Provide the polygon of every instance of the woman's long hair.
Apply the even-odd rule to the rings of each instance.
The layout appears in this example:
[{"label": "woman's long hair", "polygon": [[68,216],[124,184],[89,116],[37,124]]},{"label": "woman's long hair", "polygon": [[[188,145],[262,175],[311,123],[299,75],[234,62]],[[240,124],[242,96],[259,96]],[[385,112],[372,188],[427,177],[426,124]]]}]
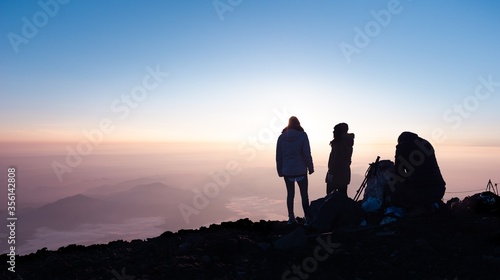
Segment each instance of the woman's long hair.
[{"label": "woman's long hair", "polygon": [[288,126],[283,129],[283,132],[289,129],[293,129],[295,130],[304,132],[304,130],[301,126],[299,121],[297,117],[293,116],[289,118]]}]

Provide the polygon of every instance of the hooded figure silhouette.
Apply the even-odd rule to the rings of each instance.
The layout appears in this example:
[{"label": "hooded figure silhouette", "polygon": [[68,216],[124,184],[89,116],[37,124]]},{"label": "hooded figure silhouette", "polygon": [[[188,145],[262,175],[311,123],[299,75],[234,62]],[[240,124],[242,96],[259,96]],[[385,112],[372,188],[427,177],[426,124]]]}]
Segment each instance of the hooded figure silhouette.
[{"label": "hooded figure silhouette", "polygon": [[354,134],[348,132],[348,124],[344,123],[340,123],[336,125],[335,124],[333,133],[334,139],[330,142],[331,150],[328,162],[328,172],[325,181],[327,185],[326,188],[326,193],[328,194],[334,191],[337,191],[346,195],[347,197],[347,187],[350,182],[351,176],[351,172],[350,168],[354,141]]},{"label": "hooded figure silhouette", "polygon": [[394,172],[396,176],[395,179],[393,198],[394,202],[405,207],[410,211],[422,213],[432,211],[434,203],[438,202],[443,198],[446,188],[446,184],[443,178],[435,156],[435,152],[433,146],[426,140],[412,132],[404,131],[398,138],[398,143],[396,147]]}]

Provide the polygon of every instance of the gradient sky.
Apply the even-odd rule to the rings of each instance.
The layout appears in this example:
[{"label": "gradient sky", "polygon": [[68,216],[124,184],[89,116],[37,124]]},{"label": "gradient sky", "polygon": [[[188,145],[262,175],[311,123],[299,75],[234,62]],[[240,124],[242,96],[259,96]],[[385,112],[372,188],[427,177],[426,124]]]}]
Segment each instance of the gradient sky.
[{"label": "gradient sky", "polygon": [[[449,143],[473,145],[498,145],[500,137],[498,107],[500,102],[498,82],[490,94],[484,87],[483,100],[473,97],[480,77],[500,82],[500,38],[496,35],[500,27],[500,3],[494,1],[240,1],[188,1],[66,1],[42,1],[49,4],[50,16],[37,1],[2,1],[0,32],[4,38],[1,42],[1,135],[3,140],[24,141],[80,140],[82,130],[96,128],[103,118],[111,118],[116,127],[107,140],[186,141],[215,141],[240,140],[259,131],[272,115],[272,110],[285,108],[300,119],[312,138],[330,137],[332,125],[345,120],[359,136],[358,141],[393,141],[402,130],[412,130],[430,139],[434,129],[443,129]],[[130,96],[133,88],[142,85],[147,66],[170,74],[126,115],[116,109],[127,105],[119,99],[124,95]],[[341,47],[344,43],[358,49],[347,58]],[[27,27],[23,34],[24,17],[38,29],[34,32]],[[362,30],[369,41],[358,38],[356,30]],[[454,106],[463,105],[468,102],[462,114]],[[118,100],[114,112],[111,105]],[[373,13],[379,14],[379,23]]]},{"label": "gradient sky", "polygon": [[[42,0],[38,1],[1,1],[0,6],[0,73],[1,77],[0,140],[7,142],[78,142],[86,139],[84,132],[94,132],[104,120],[113,130],[103,134],[102,142],[188,142],[243,143],[252,137],[268,137],[272,147],[284,123],[275,112],[298,117],[309,136],[314,150],[319,144],[327,154],[333,125],[346,121],[356,136],[357,150],[377,143],[394,146],[398,135],[405,130],[413,131],[437,145],[481,146],[498,147],[500,143],[500,51],[500,1],[260,1],[70,1]],[[129,99],[145,85],[149,88],[137,99]]]}]

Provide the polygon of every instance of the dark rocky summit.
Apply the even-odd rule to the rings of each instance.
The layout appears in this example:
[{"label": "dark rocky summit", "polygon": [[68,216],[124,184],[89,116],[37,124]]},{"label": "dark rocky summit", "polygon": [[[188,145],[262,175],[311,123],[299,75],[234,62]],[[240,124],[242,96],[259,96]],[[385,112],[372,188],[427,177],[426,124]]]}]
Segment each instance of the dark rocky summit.
[{"label": "dark rocky summit", "polygon": [[468,197],[462,201],[455,199],[450,200],[432,215],[413,217],[403,217],[392,223],[335,229],[331,232],[317,232],[300,224],[290,225],[280,221],[265,221],[253,222],[247,219],[203,227],[197,230],[182,230],[175,233],[167,232],[158,237],[128,242],[118,240],[107,244],[87,246],[70,245],[54,251],[43,249],[31,254],[16,258],[16,272],[8,272],[8,255],[0,255],[1,263],[0,279],[110,279],[159,279],[370,279],[500,279],[500,229],[498,196],[489,196],[498,200],[485,203],[483,193]]}]

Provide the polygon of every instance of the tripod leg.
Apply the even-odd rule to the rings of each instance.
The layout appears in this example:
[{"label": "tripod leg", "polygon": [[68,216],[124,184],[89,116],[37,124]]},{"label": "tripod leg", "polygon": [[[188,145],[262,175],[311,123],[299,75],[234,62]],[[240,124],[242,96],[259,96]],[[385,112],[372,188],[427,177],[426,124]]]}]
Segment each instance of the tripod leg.
[{"label": "tripod leg", "polygon": [[354,201],[358,201],[359,198],[362,192],[366,186],[367,181],[367,177],[365,177],[365,178],[357,191],[355,197],[354,196]]}]

